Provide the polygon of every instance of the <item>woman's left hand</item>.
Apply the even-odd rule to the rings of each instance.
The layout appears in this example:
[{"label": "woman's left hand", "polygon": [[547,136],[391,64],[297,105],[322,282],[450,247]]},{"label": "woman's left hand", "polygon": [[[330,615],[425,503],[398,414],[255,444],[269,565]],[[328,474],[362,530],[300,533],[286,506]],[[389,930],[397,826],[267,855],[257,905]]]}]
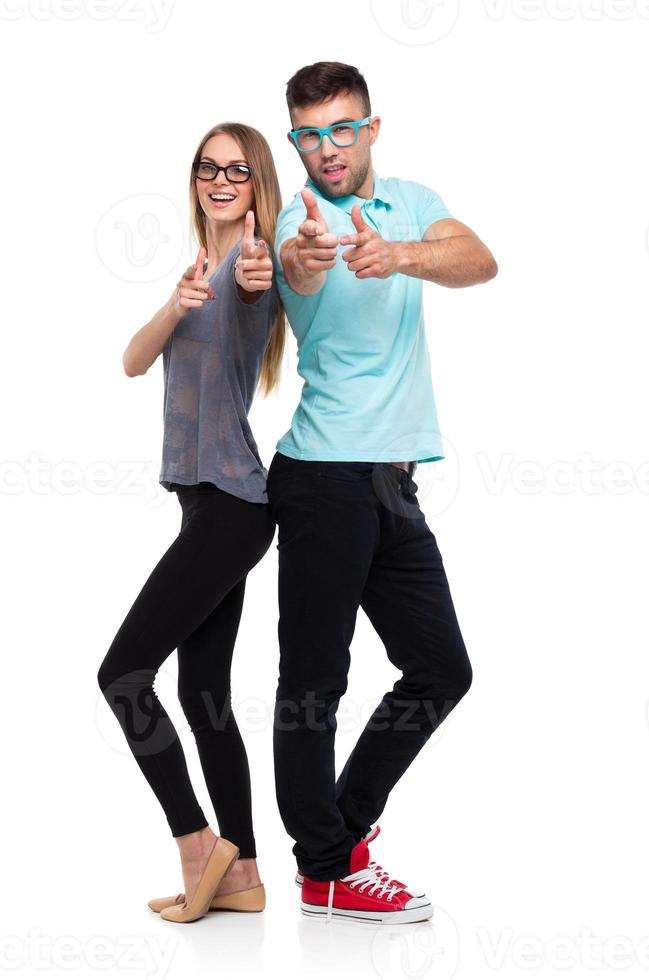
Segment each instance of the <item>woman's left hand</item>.
[{"label": "woman's left hand", "polygon": [[249,292],[255,292],[269,289],[272,285],[273,269],[273,262],[265,241],[261,240],[256,243],[254,238],[255,216],[253,211],[249,210],[246,215],[245,230],[241,244],[240,253],[235,263],[235,279],[241,288]]}]

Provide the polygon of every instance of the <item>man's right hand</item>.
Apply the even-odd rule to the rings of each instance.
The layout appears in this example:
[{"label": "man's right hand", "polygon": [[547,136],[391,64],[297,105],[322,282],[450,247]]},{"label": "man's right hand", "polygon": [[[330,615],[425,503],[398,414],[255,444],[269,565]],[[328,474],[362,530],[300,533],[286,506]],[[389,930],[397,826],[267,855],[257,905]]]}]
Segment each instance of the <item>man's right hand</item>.
[{"label": "man's right hand", "polygon": [[305,188],[300,192],[306,208],[306,218],[299,227],[295,240],[296,256],[297,262],[304,272],[312,274],[325,273],[334,267],[337,255],[338,239],[336,235],[329,233],[327,225],[319,210],[314,193],[309,188]]}]

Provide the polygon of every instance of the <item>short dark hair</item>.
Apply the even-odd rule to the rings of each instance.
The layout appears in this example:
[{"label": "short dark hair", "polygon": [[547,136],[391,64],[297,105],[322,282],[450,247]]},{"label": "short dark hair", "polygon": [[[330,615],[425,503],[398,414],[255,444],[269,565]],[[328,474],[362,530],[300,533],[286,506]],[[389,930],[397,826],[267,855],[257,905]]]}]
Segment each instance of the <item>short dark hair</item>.
[{"label": "short dark hair", "polygon": [[332,61],[322,61],[302,68],[296,72],[287,84],[286,97],[290,114],[295,107],[304,107],[331,99],[340,94],[354,94],[361,97],[363,115],[371,115],[371,109],[369,93],[365,79],[357,68],[343,63]]}]

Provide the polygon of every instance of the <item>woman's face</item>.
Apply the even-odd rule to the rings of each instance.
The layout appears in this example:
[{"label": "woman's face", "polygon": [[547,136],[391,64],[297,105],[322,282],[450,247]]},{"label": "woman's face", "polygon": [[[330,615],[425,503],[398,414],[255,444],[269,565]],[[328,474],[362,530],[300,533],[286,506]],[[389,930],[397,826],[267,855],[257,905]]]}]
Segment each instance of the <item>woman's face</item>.
[{"label": "woman's face", "polygon": [[[227,180],[225,172],[219,171],[213,180],[194,178],[199,200],[207,219],[218,222],[243,222],[247,211],[253,209],[254,197],[252,178],[242,183]],[[204,146],[199,159],[223,166],[231,164],[248,164],[238,144],[230,135],[223,133],[212,136]],[[225,199],[217,200],[216,195],[225,195]]]}]

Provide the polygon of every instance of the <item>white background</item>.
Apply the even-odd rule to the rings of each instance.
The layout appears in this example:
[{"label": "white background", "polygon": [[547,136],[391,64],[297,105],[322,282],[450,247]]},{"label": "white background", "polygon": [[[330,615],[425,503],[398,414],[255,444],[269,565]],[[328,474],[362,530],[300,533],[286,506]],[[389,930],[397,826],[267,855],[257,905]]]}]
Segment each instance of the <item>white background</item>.
[{"label": "white background", "polygon": [[[545,977],[640,976],[647,968],[648,667],[646,614],[648,529],[647,364],[649,4],[634,0],[494,0],[312,4],[292,0],[225,3],[63,0],[0,0],[0,67],[2,86],[2,360],[3,681],[0,685],[4,782],[0,956],[16,975],[178,977]],[[235,660],[232,691],[250,758],[259,864],[269,900],[263,915],[213,914],[187,927],[165,923],[147,909],[147,898],[181,891],[180,863],[168,826],[96,684],[96,670],[145,578],[180,528],[179,502],[157,484],[162,440],[162,359],[143,377],[127,379],[120,360],[130,337],[162,304],[196,251],[188,236],[187,171],[200,137],[215,123],[231,118],[259,127],[273,148],[285,202],[304,184],[301,163],[286,139],[285,83],[297,68],[323,58],[352,62],[364,72],[383,128],[372,158],[378,174],[426,182],[492,249],[501,271],[491,283],[461,291],[424,285],[431,368],[448,459],[418,469],[419,497],[441,549],[474,672],[472,689],[410,767],[388,801],[373,855],[395,876],[423,886],[437,909],[430,923],[397,927],[307,921],[300,913],[294,859],[275,806],[270,720],[277,676],[276,544],[250,576]],[[354,641],[349,688],[341,707],[336,755],[340,769],[372,707],[397,677],[362,612]],[[300,389],[292,337],[280,394],[254,404],[251,423],[266,465],[290,421]],[[193,740],[175,698],[173,654],[160,672],[158,688],[181,733],[199,798],[213,819]]]}]

